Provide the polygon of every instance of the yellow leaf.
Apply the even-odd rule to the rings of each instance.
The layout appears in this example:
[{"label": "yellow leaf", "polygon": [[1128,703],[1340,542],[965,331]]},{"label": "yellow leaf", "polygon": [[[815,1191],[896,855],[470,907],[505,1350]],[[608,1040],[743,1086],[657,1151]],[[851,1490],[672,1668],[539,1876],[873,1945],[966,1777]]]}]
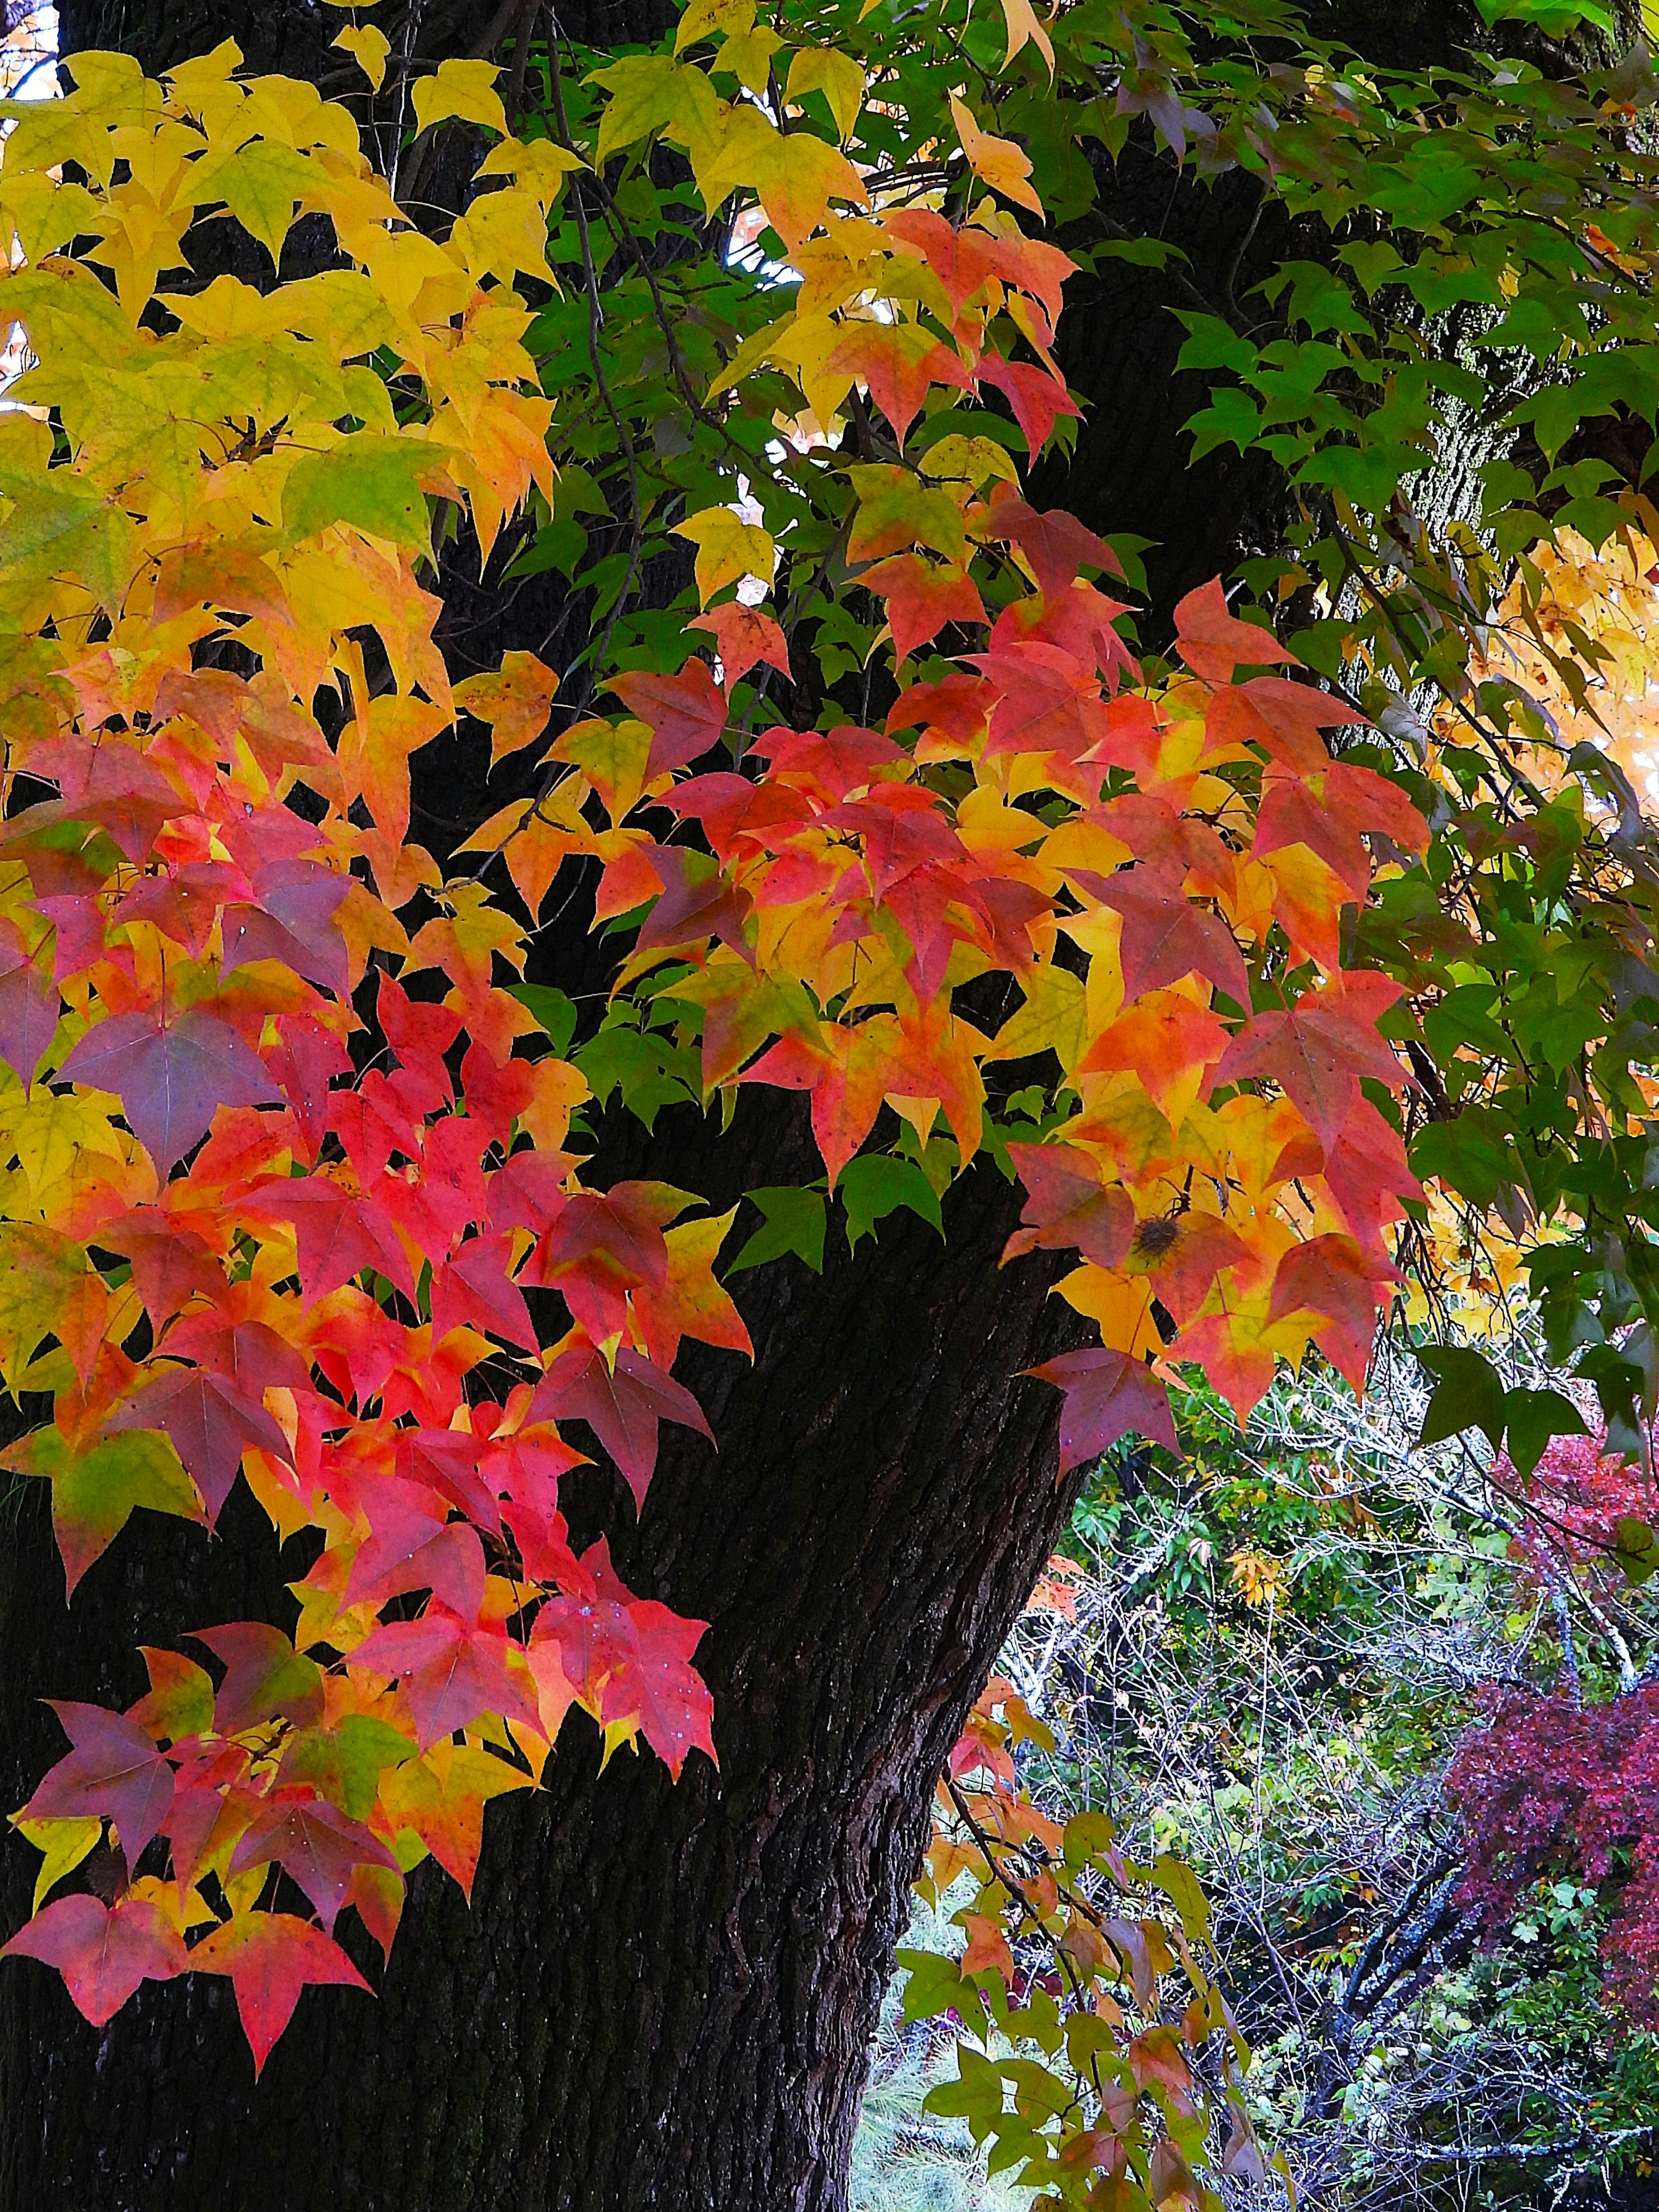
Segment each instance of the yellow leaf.
[{"label": "yellow leaf", "polygon": [[37,1913],[49,1892],[82,1862],[101,1839],[102,1820],[93,1817],[28,1819],[13,1814],[10,1820],[25,1839],[43,1853],[42,1863],[37,1871],[31,1910]]},{"label": "yellow leaf", "polygon": [[766,93],[770,82],[773,58],[785,43],[773,29],[759,25],[744,34],[727,39],[712,67],[734,74],[747,90],[759,94]]},{"label": "yellow leaf", "polygon": [[750,31],[755,21],[755,0],[690,0],[677,27],[674,52],[678,55],[687,46],[717,34],[738,37]]},{"label": "yellow leaf", "polygon": [[1005,1023],[983,1058],[988,1060],[1023,1059],[1053,1048],[1066,1073],[1069,1075],[1081,1053],[1085,1029],[1085,984],[1060,967],[1047,963],[1036,965],[1020,980],[1026,1000]]},{"label": "yellow leaf", "polygon": [[374,89],[379,91],[384,81],[386,60],[390,52],[390,41],[378,26],[350,27],[342,30],[332,42],[334,46],[350,53],[368,76]]},{"label": "yellow leaf", "polygon": [[790,252],[796,252],[826,216],[832,197],[868,206],[868,193],[858,173],[839,150],[803,132],[781,134],[754,106],[741,102],[726,114],[721,130],[706,148],[690,147],[698,186],[711,210],[735,188],[746,186],[756,191],[768,218]]},{"label": "yellow leaf", "polygon": [[[843,143],[851,136],[861,106],[866,86],[865,72],[852,57],[832,48],[808,48],[797,52],[791,62],[786,88],[786,100],[796,104],[812,90],[823,91]],[[1013,4],[1028,4],[1028,0],[1013,0]]]},{"label": "yellow leaf", "polygon": [[473,122],[507,136],[507,117],[495,84],[500,70],[487,60],[447,59],[432,75],[416,80],[411,94],[418,130],[423,131],[445,120],[453,118]]},{"label": "yellow leaf", "polygon": [[513,651],[504,654],[499,672],[476,676],[454,687],[454,702],[476,719],[491,726],[491,766],[542,736],[559,677],[531,652]]},{"label": "yellow leaf", "polygon": [[951,94],[950,106],[963,152],[975,174],[992,189],[1042,215],[1043,211],[1041,200],[1030,183],[1031,161],[1014,143],[982,131],[971,113],[957,95]]},{"label": "yellow leaf", "polygon": [[674,527],[674,533],[685,537],[696,545],[696,575],[701,602],[705,607],[717,591],[747,576],[755,576],[769,587],[775,567],[775,542],[763,526],[743,520],[730,507],[717,507],[705,510]]},{"label": "yellow leaf", "polygon": [[664,129],[687,148],[711,149],[715,145],[721,121],[721,106],[706,74],[693,66],[678,64],[665,55],[629,58],[592,73],[590,81],[604,85],[611,94],[603,112],[595,159],[601,167],[615,153]]},{"label": "yellow leaf", "polygon": [[1036,45],[1043,56],[1051,81],[1054,73],[1055,59],[1051,40],[1034,9],[1030,0],[1001,0],[1008,30],[1009,42],[1004,68],[1008,67],[1028,41]]},{"label": "yellow leaf", "polygon": [[580,155],[544,137],[528,142],[509,137],[495,146],[478,166],[476,176],[507,175],[520,180],[544,201],[550,201],[562,187],[566,174],[589,166]]}]

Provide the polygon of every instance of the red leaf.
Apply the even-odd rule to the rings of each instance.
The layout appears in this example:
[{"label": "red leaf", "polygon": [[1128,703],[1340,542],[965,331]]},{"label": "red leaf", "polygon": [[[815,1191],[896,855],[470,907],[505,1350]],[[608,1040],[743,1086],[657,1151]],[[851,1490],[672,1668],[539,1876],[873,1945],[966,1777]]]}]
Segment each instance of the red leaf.
[{"label": "red leaf", "polygon": [[1399,997],[1401,987],[1379,974],[1350,970],[1321,991],[1305,994],[1290,1012],[1260,1014],[1234,1037],[1216,1073],[1218,1085],[1252,1077],[1268,1077],[1279,1083],[1328,1151],[1336,1139],[1358,1093],[1358,1078],[1366,1074],[1399,1091],[1407,1080],[1404,1068],[1375,1027],[1379,1016]]},{"label": "red leaf", "polygon": [[693,657],[678,674],[671,676],[640,672],[610,679],[607,688],[615,692],[635,715],[650,727],[653,735],[645,770],[647,783],[675,769],[690,765],[717,742],[726,725],[726,703],[705,661]]},{"label": "red leaf", "polygon": [[1395,1268],[1384,1261],[1385,1273],[1367,1259],[1354,1238],[1328,1233],[1294,1246],[1281,1260],[1274,1278],[1269,1311],[1269,1322],[1277,1322],[1295,1310],[1307,1310],[1322,1317],[1314,1340],[1360,1395],[1363,1392],[1376,1333],[1378,1305],[1388,1304],[1390,1283],[1400,1279]]},{"label": "red leaf", "polygon": [[303,1726],[320,1720],[324,1707],[321,1672],[315,1662],[296,1651],[290,1639],[266,1623],[240,1621],[191,1632],[194,1639],[207,1645],[228,1668],[216,1696],[214,1725],[218,1735],[230,1735],[278,1716]]},{"label": "red leaf", "polygon": [[1118,1267],[1127,1254],[1136,1227],[1133,1205],[1121,1188],[1103,1186],[1092,1156],[1073,1146],[1011,1144],[1007,1149],[1028,1194],[1021,1218],[1024,1227],[1010,1237],[1002,1255],[1003,1264],[1036,1248],[1059,1250],[1077,1248],[1085,1258],[1105,1268]]},{"label": "red leaf", "polygon": [[1052,372],[1029,363],[1010,361],[988,353],[979,361],[976,374],[981,384],[989,383],[1006,395],[1025,438],[1033,460],[1048,439],[1056,415],[1079,417],[1082,410],[1060,379]]},{"label": "red leaf", "polygon": [[222,918],[222,975],[250,961],[277,959],[307,979],[343,997],[350,985],[347,948],[333,917],[350,888],[350,877],[318,863],[297,860],[276,862],[261,872],[255,885],[257,904],[228,907]]},{"label": "red leaf", "polygon": [[343,1985],[368,1990],[369,1986],[343,1951],[320,1929],[293,1915],[255,1911],[240,1915],[218,1927],[187,1954],[191,1971],[227,1975],[232,1980],[242,2025],[254,2057],[256,2080],[270,2051],[287,2027],[303,1987],[308,1984]]},{"label": "red leaf", "polygon": [[1066,1391],[1060,1421],[1060,1474],[1100,1455],[1121,1436],[1133,1431],[1176,1450],[1178,1447],[1166,1390],[1142,1362],[1119,1351],[1095,1348],[1069,1353],[1025,1371]]},{"label": "red leaf", "polygon": [[286,1464],[291,1459],[287,1438],[278,1425],[257,1401],[243,1394],[228,1376],[201,1367],[166,1371],[140,1389],[105,1425],[106,1434],[137,1429],[161,1431],[170,1437],[180,1461],[200,1489],[211,1528],[240,1472],[244,1449],[252,1444]]},{"label": "red leaf", "polygon": [[764,661],[787,679],[793,678],[787,638],[774,617],[741,601],[733,599],[691,619],[687,626],[708,631],[715,640],[723,683],[727,692],[759,662]]},{"label": "red leaf", "polygon": [[756,957],[744,939],[744,925],[752,910],[752,900],[726,882],[718,871],[693,876],[689,865],[690,856],[680,848],[654,845],[651,849],[651,864],[665,885],[635,936],[635,949],[643,951],[684,945],[701,946],[711,936],[724,943],[753,968]]},{"label": "red leaf", "polygon": [[505,1341],[521,1349],[533,1349],[538,1339],[522,1291],[507,1273],[511,1237],[503,1231],[465,1242],[434,1273],[430,1299],[434,1343],[455,1327],[469,1322],[501,1336]]},{"label": "red leaf", "polygon": [[901,662],[933,639],[947,623],[983,624],[988,617],[976,586],[967,572],[928,563],[914,553],[899,555],[879,562],[860,577],[860,583],[883,598],[893,639],[896,660]]},{"label": "red leaf", "polygon": [[1120,577],[1125,573],[1113,549],[1073,515],[1063,510],[1036,511],[1011,491],[993,502],[992,520],[985,533],[989,538],[1012,540],[1026,556],[1042,596],[1049,599],[1066,591],[1086,563]]},{"label": "red leaf", "polygon": [[137,1012],[106,1018],[85,1034],[62,1066],[63,1078],[118,1095],[128,1122],[163,1175],[205,1133],[217,1106],[281,1103],[258,1056],[225,1022],[193,1008],[162,1025],[149,1012]]},{"label": "red leaf", "polygon": [[265,1054],[266,1067],[288,1098],[310,1155],[313,1158],[329,1125],[331,1079],[351,1073],[351,1061],[343,1044],[312,1015],[285,1015],[276,1018],[281,1043]]},{"label": "red leaf", "polygon": [[1176,865],[1133,866],[1106,878],[1086,870],[1071,870],[1073,879],[1123,918],[1121,955],[1125,1003],[1195,973],[1212,982],[1247,1012],[1250,1006],[1249,975],[1236,941],[1223,921],[1193,906],[1183,889],[1183,872]]},{"label": "red leaf", "polygon": [[466,1620],[477,1620],[485,1596],[486,1571],[482,1546],[476,1530],[465,1522],[446,1522],[444,1502],[414,1484],[381,1479],[374,1484],[369,1498],[373,1532],[354,1557],[343,1601],[347,1606],[366,1600],[378,1605],[393,1595],[428,1589]]},{"label": "red leaf", "polygon": [[629,1483],[637,1505],[642,1506],[657,1455],[659,1419],[693,1428],[714,1443],[714,1435],[696,1398],[643,1355],[623,1346],[617,1351],[615,1371],[609,1369],[597,1347],[579,1343],[563,1353],[548,1368],[532,1400],[531,1419],[550,1416],[585,1420]]},{"label": "red leaf", "polygon": [[375,1267],[413,1300],[416,1290],[408,1257],[394,1231],[374,1206],[362,1203],[325,1174],[306,1177],[275,1177],[259,1184],[237,1201],[239,1210],[255,1218],[265,1218],[292,1222],[295,1231],[301,1277],[307,1302],[315,1303],[366,1267]]},{"label": "red leaf", "polygon": [[330,1933],[350,1887],[353,1869],[361,1864],[397,1869],[392,1853],[363,1826],[313,1794],[275,1793],[237,1843],[228,1869],[228,1875],[276,1860],[304,1892]]},{"label": "red leaf", "polygon": [[73,2002],[91,2024],[100,2028],[118,2010],[145,1978],[168,1980],[194,1964],[181,1940],[153,1902],[124,1896],[112,1909],[94,1896],[76,1893],[48,1904],[0,1950],[0,1956],[31,1957],[59,1969]]},{"label": "red leaf", "polygon": [[436,1599],[417,1620],[383,1624],[351,1652],[351,1664],[401,1680],[416,1723],[420,1749],[489,1713],[518,1720],[539,1733],[540,1717],[535,1701],[508,1670],[507,1658],[519,1650],[501,1630],[471,1624]]},{"label": "red leaf", "polygon": [[136,1865],[146,1844],[165,1823],[175,1788],[173,1770],[147,1732],[131,1718],[92,1704],[53,1700],[52,1705],[74,1747],[41,1780],[24,1812],[28,1818],[103,1817],[112,1819],[128,1865]]},{"label": "red leaf", "polygon": [[15,961],[0,977],[0,1056],[27,1090],[56,1032],[61,1009],[58,991],[25,954],[14,925],[5,925],[14,942],[3,947],[8,957],[15,953]]},{"label": "red leaf", "polygon": [[1176,618],[1179,649],[1188,667],[1199,677],[1224,684],[1230,680],[1237,665],[1299,665],[1296,656],[1264,628],[1239,621],[1230,613],[1219,579],[1213,579],[1187,594],[1176,605]]}]

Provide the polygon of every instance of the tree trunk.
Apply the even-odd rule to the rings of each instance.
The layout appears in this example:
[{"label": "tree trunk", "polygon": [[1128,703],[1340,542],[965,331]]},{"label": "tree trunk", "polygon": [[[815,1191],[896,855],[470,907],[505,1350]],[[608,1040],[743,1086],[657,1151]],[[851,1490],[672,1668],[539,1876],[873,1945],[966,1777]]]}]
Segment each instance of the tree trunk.
[{"label": "tree trunk", "polygon": [[[430,1868],[418,1875],[379,1999],[312,1991],[256,2088],[222,1980],[151,1985],[100,2035],[77,2020],[55,1974],[27,1962],[0,1972],[0,2207],[76,2206],[78,2212],[840,2212],[870,2042],[943,1760],[1070,1508],[1074,1487],[1054,1481],[1054,1393],[1017,1371],[1077,1338],[1044,1258],[998,1271],[1015,1197],[987,1164],[946,1200],[947,1245],[908,1214],[890,1219],[874,1251],[830,1250],[821,1280],[792,1261],[737,1280],[757,1354],[752,1369],[729,1353],[687,1363],[721,1448],[672,1431],[637,1532],[593,1480],[586,1510],[605,1510],[623,1574],[640,1589],[714,1623],[699,1655],[714,1692],[720,1772],[694,1753],[678,1786],[654,1757],[619,1753],[601,1776],[592,1725],[571,1717],[539,1793],[492,1806],[471,1908]],[[5,1779],[16,1804],[51,1753],[52,1725],[28,1710],[40,1693],[128,1698],[143,1686],[131,1650],[246,1607],[276,1618],[273,1546],[245,1500],[218,1544],[143,1516],[92,1571],[67,1622],[38,1499],[31,1493],[3,1554]],[[800,1101],[745,1098],[739,1127],[714,1146],[729,1176],[811,1172]],[[27,1852],[5,1854],[7,1925],[27,1916]]]}]

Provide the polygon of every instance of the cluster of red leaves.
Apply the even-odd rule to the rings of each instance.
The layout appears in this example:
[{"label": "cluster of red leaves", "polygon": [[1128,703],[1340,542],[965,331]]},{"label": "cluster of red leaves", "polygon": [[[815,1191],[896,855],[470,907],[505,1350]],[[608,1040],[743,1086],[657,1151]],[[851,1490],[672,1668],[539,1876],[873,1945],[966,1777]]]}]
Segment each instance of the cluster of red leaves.
[{"label": "cluster of red leaves", "polygon": [[1493,1469],[1498,1481],[1528,1506],[1519,1549],[1528,1560],[1602,1565],[1616,1576],[1620,1522],[1632,1521],[1649,1526],[1659,1525],[1659,1484],[1651,1472],[1626,1453],[1607,1451],[1603,1428],[1587,1435],[1553,1437],[1529,1477],[1520,1477],[1505,1453]]},{"label": "cluster of red leaves", "polygon": [[1496,1698],[1483,1723],[1464,1737],[1447,1776],[1448,1794],[1465,1825],[1468,1870],[1461,1890],[1462,1901],[1480,1920],[1485,1939],[1495,1945],[1519,1917],[1533,1884],[1547,1875],[1568,1872],[1617,1892],[1602,1948],[1608,1996],[1645,2027],[1659,2027],[1659,1684],[1647,1684],[1609,1701],[1578,1707],[1568,1697],[1511,1688]]}]

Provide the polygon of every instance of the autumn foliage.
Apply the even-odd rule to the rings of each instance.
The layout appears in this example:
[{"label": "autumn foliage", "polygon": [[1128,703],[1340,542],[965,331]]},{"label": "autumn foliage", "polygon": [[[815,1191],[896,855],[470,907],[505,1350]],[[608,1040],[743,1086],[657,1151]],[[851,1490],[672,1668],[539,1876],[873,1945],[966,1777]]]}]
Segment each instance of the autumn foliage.
[{"label": "autumn foliage", "polygon": [[[148,1651],[151,1690],[127,1712],[60,1705],[69,1749],[16,1818],[43,1855],[35,1916],[7,1948],[56,1966],[87,2018],[104,2021],[146,1977],[228,1974],[259,2064],[307,1982],[362,1984],[332,1933],[348,1909],[389,1949],[411,1868],[428,1853],[470,1885],[489,1797],[532,1785],[572,1705],[679,1769],[719,1745],[695,1656],[702,1626],[623,1588],[601,1542],[577,1557],[558,1506],[561,1475],[598,1451],[643,1503],[663,1420],[709,1431],[672,1368],[687,1335],[744,1355],[745,1328],[714,1269],[732,1220],[656,1182],[588,1188],[573,1119],[589,1090],[513,987],[562,871],[597,873],[596,921],[639,915],[617,1018],[645,1006],[696,1059],[705,1103],[749,1083],[805,1093],[830,1189],[862,1158],[936,1198],[986,1150],[1026,1194],[1007,1263],[1036,1248],[1077,1255],[1059,1289],[1101,1340],[1038,1371],[1064,1391],[1062,1469],[1131,1431],[1173,1442],[1165,1377],[1190,1361],[1244,1414],[1284,1360],[1316,1346],[1358,1387],[1395,1274],[1384,1232],[1419,1194],[1398,1132],[1405,1068],[1383,1036],[1399,986],[1344,959],[1344,921],[1370,893],[1375,839],[1410,854],[1428,833],[1394,781],[1328,750],[1324,732],[1362,720],[1208,586],[1177,609],[1179,668],[1149,684],[1123,642],[1110,549],[1073,518],[1027,503],[1005,443],[964,434],[909,446],[929,404],[1000,394],[1035,452],[1073,401],[1050,351],[1068,262],[1006,204],[1038,212],[1018,148],[957,118],[978,197],[965,221],[875,193],[839,147],[718,94],[701,64],[659,55],[609,69],[597,160],[659,131],[685,154],[707,204],[755,202],[805,281],[725,378],[787,369],[812,422],[862,416],[844,551],[885,608],[898,699],[880,727],[730,727],[734,687],[788,648],[776,615],[736,587],[773,569],[769,533],[724,505],[686,518],[704,612],[677,672],[606,671],[612,707],[548,732],[558,679],[530,654],[452,686],[428,587],[434,519],[465,507],[483,548],[550,470],[519,280],[549,283],[545,225],[575,155],[507,135],[489,68],[447,63],[416,97],[422,126],[459,115],[491,136],[477,196],[441,241],[412,227],[362,156],[352,118],[301,83],[241,81],[226,47],[156,85],[118,56],[77,56],[71,97],[18,113],[0,166],[0,210],[21,246],[3,300],[38,360],[0,423],[0,684],[8,744],[0,876],[5,1199],[0,1243],[0,1370],[13,1392],[50,1392],[54,1418],[7,1455],[14,1471],[48,1480],[69,1594],[138,1506],[213,1525],[240,1476],[281,1534],[320,1532],[292,1638],[262,1622],[204,1623],[190,1653]],[[542,745],[540,782],[476,835],[450,879],[409,833],[410,754],[480,724],[495,759]],[[219,209],[276,258],[296,214],[331,225],[335,265],[260,289],[228,275],[168,290],[195,223]],[[988,1116],[986,1070],[1053,1054],[1059,1109]],[[113,1899],[52,1893],[109,1828],[129,1875]],[[826,54],[816,82],[850,127],[863,76]]]}]

